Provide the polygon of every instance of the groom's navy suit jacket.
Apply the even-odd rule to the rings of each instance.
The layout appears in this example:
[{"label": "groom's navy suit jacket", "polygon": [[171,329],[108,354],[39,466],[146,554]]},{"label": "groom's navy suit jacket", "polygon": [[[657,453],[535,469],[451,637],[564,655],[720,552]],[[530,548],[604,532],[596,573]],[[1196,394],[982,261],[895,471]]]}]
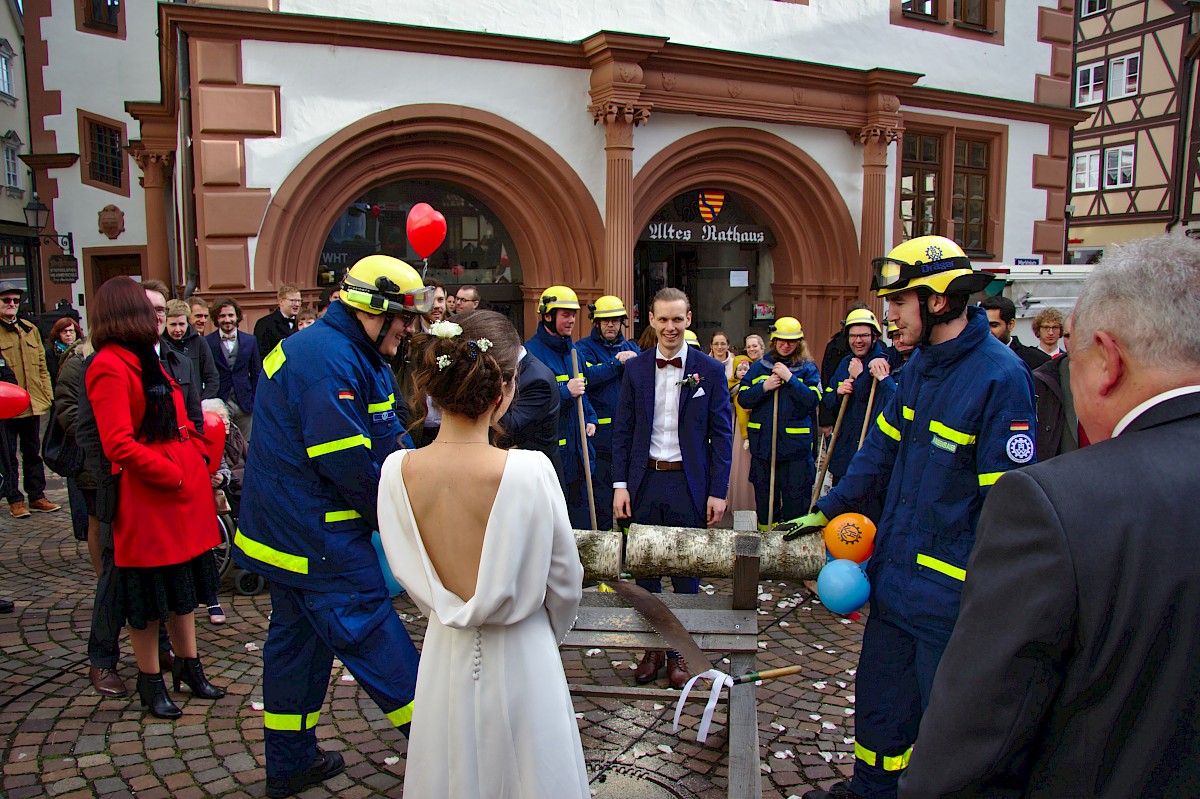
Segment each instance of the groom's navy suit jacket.
[{"label": "groom's navy suit jacket", "polygon": [[[697,387],[681,386],[678,436],[690,498],[700,517],[705,519],[708,496],[725,498],[729,481],[732,450],[732,409],[724,365],[693,347],[687,354],[684,369],[685,375],[699,375],[700,381]],[[646,472],[655,407],[655,377],[657,348],[651,348],[626,363],[613,429],[612,466],[613,482],[626,482],[632,503],[636,503],[639,489]]]}]

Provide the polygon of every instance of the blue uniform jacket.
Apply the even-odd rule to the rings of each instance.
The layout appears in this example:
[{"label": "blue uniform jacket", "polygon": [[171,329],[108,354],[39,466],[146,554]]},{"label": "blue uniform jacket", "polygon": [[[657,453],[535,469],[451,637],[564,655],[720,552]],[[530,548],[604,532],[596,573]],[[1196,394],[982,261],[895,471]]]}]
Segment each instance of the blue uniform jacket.
[{"label": "blue uniform jacket", "polygon": [[[575,346],[570,339],[550,333],[543,324],[539,323],[536,333],[524,345],[527,351],[548,367],[555,374],[561,401],[558,420],[559,449],[563,470],[564,486],[585,479],[576,401],[569,393],[565,383],[573,377],[571,353]],[[583,399],[586,423],[597,424],[597,416],[585,392]],[[594,448],[589,440],[588,456],[594,471]],[[579,362],[581,374],[584,368],[584,359],[580,355]]]},{"label": "blue uniform jacket", "polygon": [[624,367],[616,357],[617,353],[625,351],[640,353],[639,348],[619,333],[615,341],[609,342],[603,338],[597,326],[589,337],[578,342],[576,346],[587,383],[587,396],[598,417],[596,434],[592,440],[593,447],[600,457],[610,458],[612,447],[612,420],[618,403]]},{"label": "blue uniform jacket", "polygon": [[755,458],[770,460],[773,435],[774,395],[779,393],[779,416],[781,432],[776,445],[776,460],[785,461],[811,459],[814,430],[813,414],[821,397],[820,375],[816,364],[811,361],[802,361],[789,366],[793,377],[773,392],[764,391],[762,384],[770,375],[775,364],[772,353],[767,353],[758,361],[753,363],[738,387],[737,402],[750,413],[747,429],[751,455]]},{"label": "blue uniform jacket", "polygon": [[245,475],[239,528],[233,554],[241,567],[279,583],[306,590],[334,593],[384,591],[384,579],[370,536],[377,525],[376,501],[382,463],[395,448],[402,431],[395,407],[394,385],[389,369],[346,306],[335,302],[320,321],[282,341],[265,360],[258,384],[253,436]]},{"label": "blue uniform jacket", "polygon": [[888,492],[868,570],[872,586],[872,613],[911,632],[945,643],[954,627],[981,507],[990,488],[1004,472],[1034,462],[1034,388],[1027,368],[1013,352],[990,335],[985,311],[971,306],[965,331],[950,341],[917,349],[905,367],[899,390],[875,418],[862,450],[854,457],[845,476],[816,506],[828,517],[862,509],[871,497]]},{"label": "blue uniform jacket", "polygon": [[[830,472],[839,478],[845,474],[851,460],[856,452],[866,416],[873,378],[868,368],[869,363],[876,358],[888,358],[880,342],[876,342],[861,361],[864,370],[853,382],[853,393],[846,398],[847,406],[840,431],[830,458]],[[843,358],[834,372],[830,386],[825,387],[823,400],[825,406],[836,413],[843,398],[837,394],[837,386],[849,376],[849,363],[855,356],[851,354]],[[895,393],[897,384],[894,378],[890,376],[877,384],[874,400],[871,404],[873,414],[885,407]]]}]

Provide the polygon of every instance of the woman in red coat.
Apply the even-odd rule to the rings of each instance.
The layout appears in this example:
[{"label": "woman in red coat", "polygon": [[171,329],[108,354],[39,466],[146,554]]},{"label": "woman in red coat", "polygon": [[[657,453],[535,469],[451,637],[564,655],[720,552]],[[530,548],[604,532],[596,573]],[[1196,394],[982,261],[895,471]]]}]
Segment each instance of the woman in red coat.
[{"label": "woman in red coat", "polygon": [[86,391],[94,412],[104,452],[118,478],[117,510],[113,523],[114,554],[118,610],[128,623],[139,671],[137,692],[154,717],[175,718],[182,714],[166,693],[158,656],[158,625],[166,621],[177,656],[172,667],[175,691],[183,680],[197,697],[216,700],[226,693],[205,680],[197,653],[193,613],[200,597],[215,590],[218,576],[210,550],[219,543],[213,494],[204,458],[205,448],[188,421],[181,389],[162,369],[155,347],[158,338],[156,314],[141,286],[127,277],[116,277],[102,284],[92,304],[92,341],[97,351],[86,372]]}]

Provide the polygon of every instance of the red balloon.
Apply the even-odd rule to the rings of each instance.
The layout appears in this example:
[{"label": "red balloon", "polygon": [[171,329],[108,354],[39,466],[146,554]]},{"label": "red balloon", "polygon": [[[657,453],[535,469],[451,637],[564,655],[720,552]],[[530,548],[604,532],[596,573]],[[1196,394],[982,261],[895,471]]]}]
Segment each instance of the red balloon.
[{"label": "red balloon", "polygon": [[208,440],[207,449],[209,460],[208,466],[210,474],[215,474],[219,469],[223,455],[226,438],[226,430],[224,421],[220,415],[213,411],[205,411],[203,415],[204,419],[204,436]]},{"label": "red balloon", "polygon": [[15,384],[0,381],[0,419],[7,419],[16,418],[30,407],[31,403],[30,395],[22,388]]},{"label": "red balloon", "polygon": [[408,213],[406,227],[408,238],[413,248],[421,258],[427,258],[442,244],[446,236],[447,228],[445,217],[426,203],[417,203]]}]

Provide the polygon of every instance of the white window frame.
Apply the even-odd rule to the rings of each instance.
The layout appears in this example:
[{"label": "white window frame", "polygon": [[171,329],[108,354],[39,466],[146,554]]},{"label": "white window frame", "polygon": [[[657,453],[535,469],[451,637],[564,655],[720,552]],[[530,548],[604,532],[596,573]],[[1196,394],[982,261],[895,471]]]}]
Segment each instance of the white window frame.
[{"label": "white window frame", "polygon": [[[1107,91],[1109,100],[1124,98],[1138,94],[1140,87],[1140,54],[1135,53],[1114,58],[1109,61],[1107,76]],[[1128,86],[1132,76],[1132,89]]]},{"label": "white window frame", "polygon": [[[1104,189],[1110,189],[1131,188],[1134,184],[1135,145],[1131,144],[1104,149]],[[1121,174],[1124,164],[1128,164],[1128,178],[1127,182],[1122,181]],[[1111,171],[1115,170],[1116,180],[1110,180]]]},{"label": "white window frame", "polygon": [[1081,19],[1098,14],[1108,10],[1108,4],[1107,0],[1082,0],[1081,7]]},{"label": "white window frame", "polygon": [[13,89],[12,70],[12,57],[4,53],[0,53],[0,92],[12,96],[16,96]]},{"label": "white window frame", "polygon": [[[1104,75],[1106,64],[1103,61],[1078,67],[1076,72],[1075,93],[1075,107],[1081,107],[1100,103],[1104,101],[1105,83]],[[1087,87],[1087,95],[1083,95],[1085,86]],[[1096,74],[1100,73],[1099,79]]]},{"label": "white window frame", "polygon": [[10,145],[4,145],[5,186],[14,189],[20,189],[20,175],[21,177],[17,148]]},{"label": "white window frame", "polygon": [[1098,190],[1099,186],[1100,158],[1101,154],[1098,149],[1074,154],[1074,166],[1072,184],[1072,192],[1085,192]]}]

